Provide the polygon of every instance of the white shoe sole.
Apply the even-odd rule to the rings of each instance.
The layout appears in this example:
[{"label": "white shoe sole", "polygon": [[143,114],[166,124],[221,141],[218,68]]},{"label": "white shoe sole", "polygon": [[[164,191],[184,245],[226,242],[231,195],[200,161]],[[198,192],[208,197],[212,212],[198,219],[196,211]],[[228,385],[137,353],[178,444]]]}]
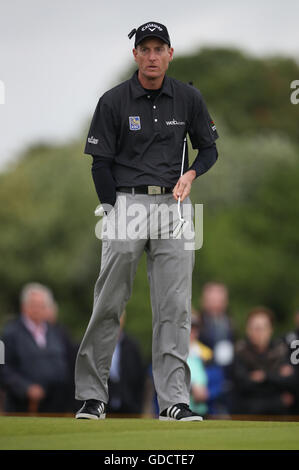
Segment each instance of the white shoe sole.
[{"label": "white shoe sole", "polygon": [[182,421],[186,422],[189,421],[189,422],[196,421],[203,421],[203,418],[200,416],[183,418],[181,419],[175,419],[175,418],[159,416],[159,420],[164,421],[177,421],[181,422]]},{"label": "white shoe sole", "polygon": [[106,414],[101,414],[99,417],[95,415],[86,413],[77,413],[75,417],[77,418],[75,419],[88,419],[95,420],[104,419],[106,418]]}]

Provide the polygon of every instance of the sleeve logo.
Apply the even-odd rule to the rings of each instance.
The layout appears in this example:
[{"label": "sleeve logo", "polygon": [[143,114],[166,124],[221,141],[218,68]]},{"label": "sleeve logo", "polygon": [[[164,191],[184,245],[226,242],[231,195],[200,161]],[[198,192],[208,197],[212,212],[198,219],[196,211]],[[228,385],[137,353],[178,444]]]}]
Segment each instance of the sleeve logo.
[{"label": "sleeve logo", "polygon": [[141,129],[141,125],[140,116],[129,116],[129,124],[130,130],[136,131]]},{"label": "sleeve logo", "polygon": [[98,144],[99,140],[100,139],[96,139],[96,138],[92,136],[88,138],[88,143],[93,144]]},{"label": "sleeve logo", "polygon": [[215,121],[211,121],[211,127],[213,131],[216,131],[216,126],[214,122]]}]

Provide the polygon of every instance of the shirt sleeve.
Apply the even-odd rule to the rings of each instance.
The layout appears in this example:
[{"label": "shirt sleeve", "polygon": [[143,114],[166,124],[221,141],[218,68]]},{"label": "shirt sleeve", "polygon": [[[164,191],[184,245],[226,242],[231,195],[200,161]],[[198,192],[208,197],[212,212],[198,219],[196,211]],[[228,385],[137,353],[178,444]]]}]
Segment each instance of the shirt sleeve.
[{"label": "shirt sleeve", "polygon": [[113,159],[116,153],[117,133],[116,119],[114,115],[113,110],[104,94],[99,100],[92,119],[86,142],[84,153],[86,154],[99,156]]},{"label": "shirt sleeve", "polygon": [[217,132],[216,126],[208,111],[207,107],[201,94],[198,90],[194,89],[193,105],[193,109],[192,116],[188,131],[193,148],[196,149],[204,148],[212,145],[219,136]]},{"label": "shirt sleeve", "polygon": [[97,194],[101,203],[103,207],[107,204],[114,207],[116,200],[116,191],[115,182],[112,175],[110,160],[106,158],[93,155],[92,174],[93,179]]},{"label": "shirt sleeve", "polygon": [[215,143],[213,143],[213,144],[207,147],[203,148],[200,149],[194,161],[190,167],[189,170],[195,170],[196,172],[196,177],[197,177],[207,172],[216,162],[218,158],[218,153],[217,148]]}]

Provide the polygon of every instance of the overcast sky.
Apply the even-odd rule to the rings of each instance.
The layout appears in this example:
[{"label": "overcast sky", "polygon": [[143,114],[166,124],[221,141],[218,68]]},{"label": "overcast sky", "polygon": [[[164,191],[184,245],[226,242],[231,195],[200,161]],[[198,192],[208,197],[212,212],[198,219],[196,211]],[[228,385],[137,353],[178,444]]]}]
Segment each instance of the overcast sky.
[{"label": "overcast sky", "polygon": [[[90,120],[99,96],[106,90],[118,82],[128,65],[133,63],[132,54],[133,40],[129,41],[127,35],[132,28],[148,21],[159,21],[168,27],[175,53],[182,54],[207,45],[236,46],[259,55],[280,53],[290,55],[299,59],[299,0],[214,0],[210,2],[199,0],[175,0],[164,2],[160,0],[150,0],[146,2],[129,2],[122,0],[0,0],[0,168],[12,160],[29,145],[40,141],[63,142],[82,136],[82,131]],[[5,87],[5,103],[1,105],[1,81]]]}]

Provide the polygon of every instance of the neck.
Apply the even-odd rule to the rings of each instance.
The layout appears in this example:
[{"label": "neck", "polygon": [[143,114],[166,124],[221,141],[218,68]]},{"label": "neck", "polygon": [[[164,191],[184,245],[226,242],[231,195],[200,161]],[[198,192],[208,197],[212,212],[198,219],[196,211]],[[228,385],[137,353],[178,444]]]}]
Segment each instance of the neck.
[{"label": "neck", "polygon": [[258,353],[263,353],[267,350],[268,346],[268,344],[254,344],[254,347]]},{"label": "neck", "polygon": [[25,320],[26,322],[26,320],[37,325],[40,325],[44,322],[41,320],[31,318],[29,315],[25,314],[23,314],[23,316]]},{"label": "neck", "polygon": [[149,78],[141,74],[139,69],[138,74],[138,79],[143,88],[148,89],[154,90],[159,89],[161,88],[163,83],[164,77],[166,75],[160,76],[162,77]]}]

